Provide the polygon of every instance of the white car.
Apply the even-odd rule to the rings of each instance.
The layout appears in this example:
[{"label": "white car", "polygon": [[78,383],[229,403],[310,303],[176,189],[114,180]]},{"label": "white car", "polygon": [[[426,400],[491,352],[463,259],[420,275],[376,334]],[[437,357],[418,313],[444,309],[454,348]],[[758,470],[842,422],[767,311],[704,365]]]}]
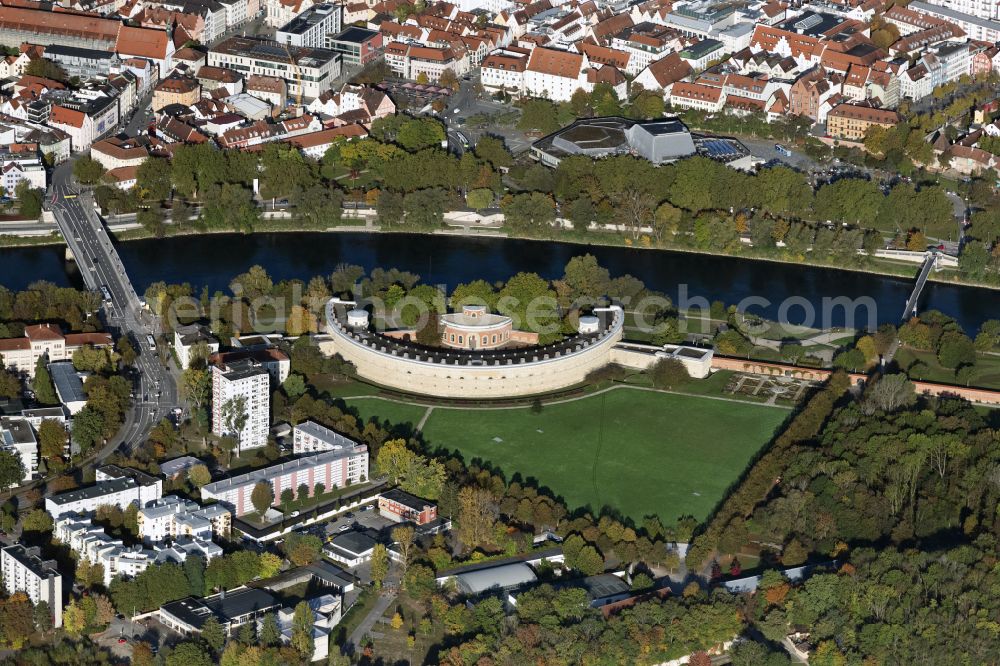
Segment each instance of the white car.
[{"label": "white car", "polygon": [[338,531],[342,532],[347,531],[350,529],[350,525],[346,524],[342,525],[338,528]]}]

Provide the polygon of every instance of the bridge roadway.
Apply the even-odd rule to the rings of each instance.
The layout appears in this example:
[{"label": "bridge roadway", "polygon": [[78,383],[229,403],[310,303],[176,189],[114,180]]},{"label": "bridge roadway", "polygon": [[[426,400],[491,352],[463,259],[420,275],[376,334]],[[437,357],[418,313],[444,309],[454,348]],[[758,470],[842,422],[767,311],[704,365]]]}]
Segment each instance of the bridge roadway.
[{"label": "bridge roadway", "polygon": [[131,450],[144,441],[152,427],[178,405],[177,382],[161,361],[156,351],[150,350],[146,341],[149,334],[157,335],[158,325],[154,318],[141,308],[139,299],[124,269],[119,256],[94,208],[91,194],[78,190],[73,181],[71,160],[55,169],[47,196],[47,203],[75,259],[87,287],[98,291],[103,285],[111,292],[111,304],[104,303],[103,313],[108,330],[119,336],[127,336],[138,354],[135,365],[138,375],[133,383],[135,395],[122,427],[98,454],[98,461],[103,460],[121,443]]},{"label": "bridge roadway", "polygon": [[928,280],[930,272],[937,262],[937,257],[936,253],[929,253],[925,259],[917,278],[914,288],[906,304],[901,318],[904,323],[909,319],[917,314],[917,307],[919,299]]}]

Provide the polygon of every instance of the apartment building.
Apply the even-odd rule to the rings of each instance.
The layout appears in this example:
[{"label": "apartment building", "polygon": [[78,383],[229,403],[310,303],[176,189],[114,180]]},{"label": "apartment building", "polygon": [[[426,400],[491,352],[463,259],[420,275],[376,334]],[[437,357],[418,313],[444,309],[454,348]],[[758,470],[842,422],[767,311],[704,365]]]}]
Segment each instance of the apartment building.
[{"label": "apartment building", "polygon": [[214,500],[231,507],[237,517],[256,511],[250,498],[254,486],[262,482],[272,485],[275,506],[279,503],[281,492],[287,488],[297,495],[299,486],[304,485],[309,489],[309,496],[315,495],[317,485],[322,483],[324,491],[364,482],[368,479],[368,451],[365,445],[350,443],[353,445],[300,458],[208,484],[202,487],[201,496],[204,501]]},{"label": "apartment building", "polygon": [[325,48],[328,35],[339,33],[341,29],[341,6],[324,2],[311,7],[277,30],[274,40],[279,43],[298,47]]},{"label": "apartment building", "polygon": [[222,504],[215,504],[203,507],[192,501],[171,495],[150,503],[137,512],[138,535],[148,544],[160,543],[185,537],[209,542],[215,537],[227,537],[231,529],[231,512]]},{"label": "apartment building", "polygon": [[34,605],[43,601],[47,603],[52,615],[53,627],[58,628],[62,626],[62,578],[55,561],[45,561],[41,559],[39,547],[26,548],[18,543],[0,550],[0,580],[7,595],[12,595],[17,592],[24,592]]},{"label": "apartment building", "polygon": [[17,186],[23,181],[27,181],[28,185],[35,189],[46,189],[47,185],[46,168],[36,153],[13,153],[0,147],[0,183],[9,195],[15,192]]},{"label": "apartment building", "polygon": [[295,426],[293,430],[293,453],[297,455],[337,450],[350,449],[357,447],[358,443],[326,427],[312,421],[307,421]]},{"label": "apartment building", "polygon": [[325,49],[293,46],[264,40],[236,36],[225,40],[209,51],[208,65],[238,70],[246,77],[256,74],[283,78],[288,86],[290,96],[302,96],[304,100],[311,101],[328,89],[341,72],[341,60],[339,54]]},{"label": "apartment building", "polygon": [[713,113],[721,111],[725,103],[726,98],[722,88],[698,83],[680,81],[673,84],[669,98],[671,106],[675,108],[691,108]]},{"label": "apartment building", "polygon": [[69,360],[78,349],[85,345],[97,347],[109,347],[114,343],[109,333],[63,334],[57,326],[52,324],[39,324],[25,327],[23,337],[17,338],[0,339],[0,354],[6,367],[16,372],[22,372],[33,378],[38,358],[45,357],[50,361]]},{"label": "apartment building", "polygon": [[[270,393],[270,374],[256,362],[247,359],[231,362],[224,366],[212,366],[212,432],[218,436],[232,436],[237,439],[239,452],[264,447],[267,443],[269,425]],[[227,419],[227,405],[236,405],[241,398],[243,402],[245,421],[241,429],[233,430],[236,423],[240,420],[238,416]]]},{"label": "apartment building", "polygon": [[132,504],[141,507],[162,497],[162,480],[148,475],[138,470],[107,465],[97,469],[95,476],[96,484],[54,495],[45,499],[45,508],[54,520],[71,513],[80,514],[90,514],[100,506],[113,506],[124,509]]},{"label": "apartment building", "polygon": [[892,127],[900,122],[900,116],[894,111],[854,104],[844,103],[833,108],[827,115],[827,132],[831,137],[855,141],[862,141],[869,128],[876,126],[887,128]]},{"label": "apartment building", "polygon": [[93,564],[100,564],[103,568],[105,586],[109,586],[115,578],[132,578],[146,570],[149,566],[167,563],[182,563],[192,554],[209,561],[223,554],[222,548],[213,542],[195,537],[179,536],[168,546],[153,545],[150,549],[141,545],[125,546],[121,540],[110,537],[101,526],[94,525],[90,517],[77,514],[66,514],[55,521],[53,536],[76,553],[80,560],[86,560]]}]

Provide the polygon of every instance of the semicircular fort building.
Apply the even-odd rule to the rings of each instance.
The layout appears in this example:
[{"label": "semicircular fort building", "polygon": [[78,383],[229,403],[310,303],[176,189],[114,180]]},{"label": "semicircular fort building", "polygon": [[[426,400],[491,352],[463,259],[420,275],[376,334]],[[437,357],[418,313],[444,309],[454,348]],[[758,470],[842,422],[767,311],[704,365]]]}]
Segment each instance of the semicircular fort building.
[{"label": "semicircular fort building", "polygon": [[555,391],[584,382],[588,374],[611,363],[644,369],[666,356],[678,358],[684,362],[692,376],[705,377],[711,370],[712,351],[682,347],[622,344],[625,313],[618,305],[595,309],[593,315],[581,317],[577,333],[553,344],[538,345],[538,334],[515,330],[509,317],[488,313],[484,307],[466,305],[461,312],[440,316],[441,347],[431,348],[411,342],[408,336],[373,332],[367,311],[357,308],[355,302],[333,298],[326,305],[326,335],[320,339],[320,350],[327,355],[338,354],[354,365],[359,376],[374,383],[399,390],[441,397],[483,399],[525,396]]}]

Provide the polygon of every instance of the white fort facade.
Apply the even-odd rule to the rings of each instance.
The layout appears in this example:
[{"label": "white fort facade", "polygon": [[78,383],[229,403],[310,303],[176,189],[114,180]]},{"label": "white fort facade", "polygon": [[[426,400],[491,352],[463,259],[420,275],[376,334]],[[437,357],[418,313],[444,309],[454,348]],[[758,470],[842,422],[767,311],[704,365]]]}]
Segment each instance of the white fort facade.
[{"label": "white fort facade", "polygon": [[581,317],[578,333],[554,344],[511,348],[485,349],[427,348],[411,342],[372,332],[367,312],[356,307],[356,303],[335,298],[326,303],[326,336],[320,340],[320,350],[327,355],[337,354],[354,365],[359,376],[369,381],[391,388],[441,397],[479,399],[525,396],[555,391],[584,382],[588,374],[611,363],[644,369],[664,357],[679,358],[693,377],[704,377],[711,371],[711,350],[677,353],[684,348],[635,345],[621,346],[624,328],[624,311],[617,305],[595,309],[592,316]]}]

